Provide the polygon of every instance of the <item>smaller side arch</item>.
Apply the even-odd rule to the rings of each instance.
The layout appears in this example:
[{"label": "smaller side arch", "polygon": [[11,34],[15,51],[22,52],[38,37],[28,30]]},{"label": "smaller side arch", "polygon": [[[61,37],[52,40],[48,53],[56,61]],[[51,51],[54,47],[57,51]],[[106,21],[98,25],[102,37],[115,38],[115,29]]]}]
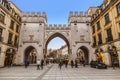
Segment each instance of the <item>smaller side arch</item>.
[{"label": "smaller side arch", "polygon": [[37,57],[37,52],[36,48],[32,46],[30,46],[26,47],[26,49],[24,51],[24,61],[27,60],[28,60],[30,64],[32,64],[36,63]]},{"label": "smaller side arch", "polygon": [[[81,58],[85,60],[85,64],[89,64],[89,51],[87,47],[86,46],[82,46],[80,47],[76,50],[84,53],[80,55],[83,56]],[[78,56],[78,55],[77,54],[77,56]]]}]

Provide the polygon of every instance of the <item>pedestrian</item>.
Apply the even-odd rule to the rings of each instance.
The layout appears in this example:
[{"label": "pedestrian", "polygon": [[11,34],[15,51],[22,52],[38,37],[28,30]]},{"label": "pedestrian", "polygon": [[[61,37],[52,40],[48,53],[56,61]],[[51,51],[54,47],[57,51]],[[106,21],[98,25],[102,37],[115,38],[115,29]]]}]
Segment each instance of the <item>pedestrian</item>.
[{"label": "pedestrian", "polygon": [[8,67],[11,67],[12,61],[11,59],[8,59]]},{"label": "pedestrian", "polygon": [[65,66],[67,69],[68,61],[68,60],[65,60]]},{"label": "pedestrian", "polygon": [[59,63],[59,67],[61,71],[62,64],[62,61],[60,59]]},{"label": "pedestrian", "polygon": [[74,64],[73,60],[71,60],[71,66],[73,69]]},{"label": "pedestrian", "polygon": [[85,60],[83,58],[82,62],[84,68],[85,66]]},{"label": "pedestrian", "polygon": [[41,69],[43,69],[44,64],[44,60],[42,58],[41,63]]},{"label": "pedestrian", "polygon": [[116,68],[118,63],[117,59],[114,59],[112,65],[114,70]]},{"label": "pedestrian", "polygon": [[77,58],[76,60],[75,58],[75,68],[78,68]]},{"label": "pedestrian", "polygon": [[28,60],[25,60],[25,68],[27,68],[28,64]]},{"label": "pedestrian", "polygon": [[40,70],[40,63],[41,63],[39,58],[37,61],[37,70]]}]

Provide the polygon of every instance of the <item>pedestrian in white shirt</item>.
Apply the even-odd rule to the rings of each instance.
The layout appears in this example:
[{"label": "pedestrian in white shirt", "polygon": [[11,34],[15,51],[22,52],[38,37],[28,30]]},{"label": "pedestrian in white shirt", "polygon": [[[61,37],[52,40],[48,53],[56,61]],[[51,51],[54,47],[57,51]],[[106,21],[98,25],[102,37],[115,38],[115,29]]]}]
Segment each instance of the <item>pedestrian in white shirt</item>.
[{"label": "pedestrian in white shirt", "polygon": [[40,70],[40,64],[41,62],[39,58],[37,61],[37,70]]}]

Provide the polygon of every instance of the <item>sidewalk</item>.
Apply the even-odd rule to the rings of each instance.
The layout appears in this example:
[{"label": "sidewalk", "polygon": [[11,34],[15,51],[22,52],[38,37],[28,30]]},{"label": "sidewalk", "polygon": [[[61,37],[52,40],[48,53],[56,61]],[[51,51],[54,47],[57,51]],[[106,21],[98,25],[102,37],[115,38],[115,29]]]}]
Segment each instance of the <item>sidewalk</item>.
[{"label": "sidewalk", "polygon": [[63,65],[61,71],[59,67],[58,69],[58,64],[51,64],[46,66],[45,66],[43,70],[37,70],[37,66],[29,66],[27,69],[23,66],[14,67],[8,68],[8,67],[0,69],[0,80],[120,80],[120,69],[118,68],[115,69],[115,70],[112,68],[104,69],[100,69],[92,68],[88,65],[84,66],[86,67],[80,66],[77,68],[71,68],[71,66],[68,66],[68,68],[64,68],[66,67]]},{"label": "sidewalk", "polygon": [[63,65],[61,70],[59,69],[57,64],[55,64],[41,79],[38,80],[120,80],[120,69],[118,68],[115,70],[111,68],[105,69],[100,69],[92,68],[89,66],[85,66],[87,67],[80,66],[77,68],[71,68],[71,66],[68,66],[68,68],[64,68],[66,67],[64,66]]},{"label": "sidewalk", "polygon": [[28,66],[28,68],[26,68],[23,66],[10,67],[10,68],[7,67],[0,69],[0,80],[33,80],[37,79],[40,75],[44,74],[52,65],[53,64],[48,64],[50,65],[44,66],[44,69],[42,70],[37,70],[37,66],[33,65],[34,66]]}]

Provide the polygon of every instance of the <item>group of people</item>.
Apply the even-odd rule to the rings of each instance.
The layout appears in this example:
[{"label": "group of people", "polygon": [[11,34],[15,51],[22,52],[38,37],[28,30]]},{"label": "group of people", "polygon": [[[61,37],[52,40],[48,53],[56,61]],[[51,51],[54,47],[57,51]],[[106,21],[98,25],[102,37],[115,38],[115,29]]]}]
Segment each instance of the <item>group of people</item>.
[{"label": "group of people", "polygon": [[[69,63],[71,66],[72,69],[75,65],[75,68],[78,68],[78,63],[79,61],[81,65],[81,61],[76,60],[78,59],[72,60],[69,62],[69,60],[65,59],[67,60],[59,60],[58,67],[61,69],[64,64],[66,69]],[[37,70],[43,69],[44,64],[44,60],[42,59],[40,60],[39,58],[37,61]],[[29,67],[29,61],[27,60],[25,60],[25,67],[26,69],[28,65]],[[83,66],[85,66],[85,61],[82,61]],[[46,60],[46,65],[49,64],[49,61]]]},{"label": "group of people", "polygon": [[66,69],[68,65],[68,60],[63,60],[65,61],[60,60],[59,63],[59,65],[58,65],[61,70],[62,65],[65,64]]},{"label": "group of people", "polygon": [[[37,61],[37,70],[40,70],[40,68],[43,69],[44,64],[44,60],[42,59],[40,60],[39,58]],[[27,60],[25,60],[25,67],[26,69],[29,65],[29,61]]]},{"label": "group of people", "polygon": [[[72,69],[75,65],[75,68],[78,68],[78,60],[76,58],[75,61],[71,60],[70,65],[71,63],[71,67]],[[67,68],[68,62],[68,60],[62,61],[61,59],[59,62],[59,66],[60,70],[62,66],[64,63],[66,68]],[[81,63],[80,61],[80,65],[82,63],[85,68],[85,63],[84,59]]]},{"label": "group of people", "polygon": [[8,59],[5,63],[6,66],[11,67],[12,65],[12,59]]},{"label": "group of people", "polygon": [[43,69],[44,64],[44,60],[42,59],[40,60],[39,58],[37,61],[37,70],[40,70],[40,68]]}]

